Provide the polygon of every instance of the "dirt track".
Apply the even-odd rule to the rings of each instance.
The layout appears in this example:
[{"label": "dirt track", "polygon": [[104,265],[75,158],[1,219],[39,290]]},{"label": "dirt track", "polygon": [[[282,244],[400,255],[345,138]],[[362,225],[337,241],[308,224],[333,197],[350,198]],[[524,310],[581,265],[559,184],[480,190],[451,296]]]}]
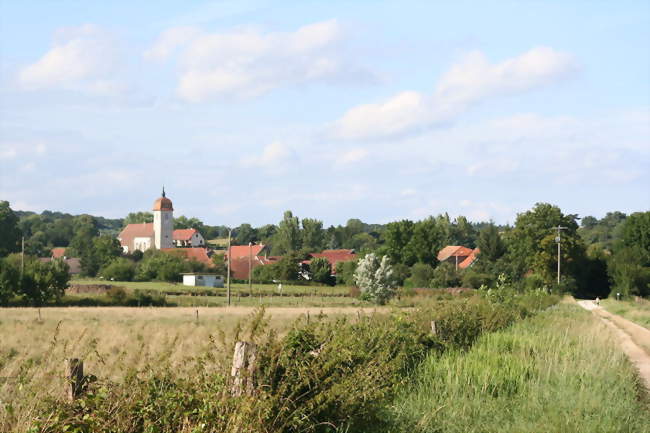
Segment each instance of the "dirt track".
[{"label": "dirt track", "polygon": [[602,321],[611,328],[617,336],[621,344],[623,350],[637,369],[642,380],[646,388],[650,391],[650,352],[650,330],[645,328],[619,316],[608,312],[590,300],[577,301],[580,306],[599,316]]}]

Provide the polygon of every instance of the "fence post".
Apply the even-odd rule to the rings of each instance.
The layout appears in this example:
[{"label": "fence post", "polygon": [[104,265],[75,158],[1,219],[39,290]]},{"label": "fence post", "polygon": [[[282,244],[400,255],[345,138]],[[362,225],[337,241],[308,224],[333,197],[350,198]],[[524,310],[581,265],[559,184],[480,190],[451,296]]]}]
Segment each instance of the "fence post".
[{"label": "fence post", "polygon": [[81,395],[82,391],[84,375],[83,372],[83,361],[75,358],[66,359],[65,364],[65,370],[66,382],[65,389],[67,397],[70,401],[75,399]]},{"label": "fence post", "polygon": [[254,386],[253,377],[256,360],[256,353],[257,349],[255,344],[243,341],[236,342],[231,373],[232,382],[231,393],[234,396],[240,396],[245,393],[251,394]]},{"label": "fence post", "polygon": [[435,321],[431,321],[431,331],[433,335],[437,335],[436,323]]}]

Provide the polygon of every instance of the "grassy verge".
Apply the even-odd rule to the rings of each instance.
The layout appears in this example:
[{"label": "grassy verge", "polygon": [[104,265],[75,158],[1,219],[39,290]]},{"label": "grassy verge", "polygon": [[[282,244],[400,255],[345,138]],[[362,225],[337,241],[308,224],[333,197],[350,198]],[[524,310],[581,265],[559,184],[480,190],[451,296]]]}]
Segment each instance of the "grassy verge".
[{"label": "grassy verge", "polygon": [[449,352],[441,357],[431,356],[421,365],[416,375],[415,385],[405,388],[392,409],[395,424],[391,432],[577,432],[633,432],[650,431],[650,414],[647,400],[639,400],[640,387],[634,371],[608,330],[598,319],[574,305],[562,304],[505,330],[482,336],[468,352]]},{"label": "grassy verge", "polygon": [[601,305],[610,313],[619,315],[629,320],[647,328],[650,329],[650,302],[643,300],[639,302],[631,301],[617,301],[614,299],[608,299],[601,301]]}]

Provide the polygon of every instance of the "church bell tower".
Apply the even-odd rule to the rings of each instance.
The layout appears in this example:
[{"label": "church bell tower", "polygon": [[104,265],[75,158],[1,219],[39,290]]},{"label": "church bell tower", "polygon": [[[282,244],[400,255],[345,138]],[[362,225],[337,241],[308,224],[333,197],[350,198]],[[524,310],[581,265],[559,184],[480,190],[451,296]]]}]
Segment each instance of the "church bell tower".
[{"label": "church bell tower", "polygon": [[162,196],[154,202],[153,210],[154,222],[153,220],[154,236],[154,244],[156,249],[173,248],[173,210],[172,201],[166,197],[165,191],[163,186]]}]

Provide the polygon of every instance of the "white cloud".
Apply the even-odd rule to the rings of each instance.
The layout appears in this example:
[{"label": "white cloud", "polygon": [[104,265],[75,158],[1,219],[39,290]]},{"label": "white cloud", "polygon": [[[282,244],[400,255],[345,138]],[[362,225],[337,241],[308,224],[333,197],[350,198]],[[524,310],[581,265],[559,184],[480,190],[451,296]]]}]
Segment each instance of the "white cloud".
[{"label": "white cloud", "polygon": [[173,27],[164,31],[158,38],[152,47],[143,53],[145,58],[155,60],[164,60],[171,56],[177,48],[185,45],[193,39],[199,36],[200,32],[197,28],[189,26],[181,26],[179,27]]},{"label": "white cloud", "polygon": [[412,91],[402,92],[390,98],[384,102],[360,105],[349,110],[334,124],[334,136],[345,139],[360,139],[388,137],[411,132],[415,130],[429,127],[452,120],[475,104],[492,97],[523,92],[549,84],[570,74],[575,68],[575,63],[571,55],[553,50],[547,47],[537,47],[519,56],[491,65],[483,53],[477,52],[470,53],[460,62],[452,66],[440,79],[433,95],[426,95]]},{"label": "white cloud", "polygon": [[264,168],[271,172],[281,172],[287,169],[289,164],[296,158],[295,153],[292,148],[281,142],[275,141],[265,146],[261,155],[248,157],[241,160],[242,167],[259,167]]},{"label": "white cloud", "polygon": [[56,32],[52,48],[34,63],[23,68],[19,73],[19,81],[25,88],[30,90],[60,88],[69,89],[81,89],[95,93],[111,93],[120,87],[112,77],[116,70],[117,58],[115,43],[107,33],[95,25],[87,24],[79,27],[63,28]]},{"label": "white cloud", "polygon": [[346,152],[339,158],[337,162],[344,164],[350,164],[362,161],[364,159],[369,155],[368,149],[359,148],[355,148]]},{"label": "white cloud", "polygon": [[168,58],[176,48],[182,47],[178,62],[180,73],[177,93],[180,98],[189,102],[199,102],[218,97],[229,96],[250,97],[260,95],[285,85],[315,81],[324,81],[348,77],[355,73],[341,56],[336,46],[343,37],[343,30],[335,19],[304,26],[293,32],[273,32],[265,33],[252,29],[244,29],[223,33],[206,33],[190,27],[173,28],[163,32],[156,42],[144,55],[149,58]]}]

